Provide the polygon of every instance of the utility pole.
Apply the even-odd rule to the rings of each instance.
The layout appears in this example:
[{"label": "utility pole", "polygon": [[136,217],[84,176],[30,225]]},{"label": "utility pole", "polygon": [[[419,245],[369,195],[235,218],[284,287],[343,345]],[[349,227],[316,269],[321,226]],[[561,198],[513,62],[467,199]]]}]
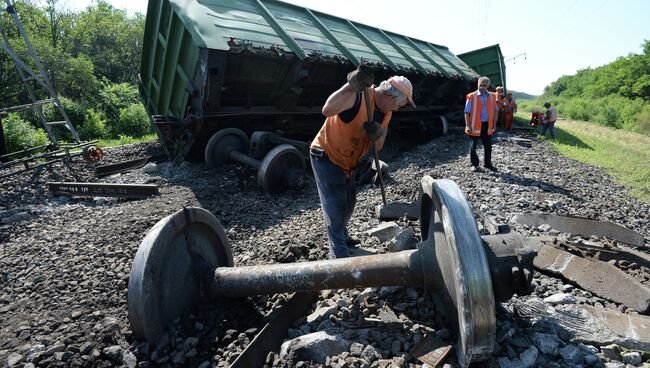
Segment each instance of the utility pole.
[{"label": "utility pole", "polygon": [[[3,42],[0,43],[0,48],[7,52],[13,61],[17,69],[19,75],[32,101],[32,103],[16,107],[0,108],[0,113],[7,112],[19,111],[31,108],[36,109],[41,123],[47,134],[49,139],[53,145],[58,145],[59,141],[55,135],[53,127],[57,125],[62,125],[71,132],[73,138],[77,143],[81,143],[80,137],[67,115],[48,77],[45,72],[41,62],[32,45],[24,29],[21,24],[19,15],[13,3],[13,0],[4,0],[7,6],[4,12],[8,13],[12,18],[28,49],[28,55],[36,69],[33,69],[14,52],[14,49],[5,31],[0,23],[0,32]],[[43,112],[42,106],[49,103],[53,104],[63,118],[61,121],[48,121]],[[39,98],[31,82],[36,81],[46,90],[49,95],[45,98]]]}]

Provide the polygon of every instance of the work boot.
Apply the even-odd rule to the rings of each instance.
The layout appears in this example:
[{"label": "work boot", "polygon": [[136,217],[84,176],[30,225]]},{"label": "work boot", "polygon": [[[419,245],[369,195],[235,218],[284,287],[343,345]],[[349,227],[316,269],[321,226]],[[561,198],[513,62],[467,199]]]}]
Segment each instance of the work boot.
[{"label": "work boot", "polygon": [[485,168],[493,172],[498,172],[498,169],[494,166],[490,164],[491,165],[485,165]]},{"label": "work boot", "polygon": [[354,236],[349,236],[346,241],[346,245],[349,247],[355,247],[361,243],[361,241],[358,237]]},{"label": "work boot", "polygon": [[470,169],[471,172],[480,172],[481,170],[479,166],[476,166],[472,165]]}]

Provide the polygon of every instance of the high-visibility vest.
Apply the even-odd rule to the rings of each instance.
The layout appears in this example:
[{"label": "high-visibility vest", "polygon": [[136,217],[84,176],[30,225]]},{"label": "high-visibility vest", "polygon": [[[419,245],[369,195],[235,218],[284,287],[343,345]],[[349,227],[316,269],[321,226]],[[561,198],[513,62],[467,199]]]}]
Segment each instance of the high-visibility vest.
[{"label": "high-visibility vest", "polygon": [[543,119],[542,112],[540,111],[533,111],[530,123],[531,126],[542,125],[543,123]]},{"label": "high-visibility vest", "polygon": [[495,92],[497,107],[499,110],[503,110],[504,106],[504,99],[505,99],[502,93]]},{"label": "high-visibility vest", "polygon": [[[480,136],[482,124],[481,119],[483,104],[479,96],[478,91],[476,91],[466,95],[466,100],[471,99],[470,124],[470,129],[465,133],[471,136]],[[495,93],[488,92],[487,104],[488,112],[488,135],[492,135],[495,131],[495,120],[496,98]]]},{"label": "high-visibility vest", "polygon": [[514,98],[506,98],[504,102],[506,112],[513,112],[516,110],[517,106],[516,102]]},{"label": "high-visibility vest", "polygon": [[[322,127],[312,142],[310,146],[323,149],[331,162],[343,169],[344,172],[349,179],[351,172],[357,165],[360,159],[368,153],[370,146],[370,142],[363,127],[363,123],[368,120],[368,115],[366,111],[365,98],[365,94],[362,93],[360,107],[355,117],[348,123],[343,122],[338,115],[327,117]],[[392,116],[392,112],[386,112],[380,126],[385,131]],[[369,88],[370,96],[370,107],[373,111],[375,107],[375,97],[374,88]]]}]

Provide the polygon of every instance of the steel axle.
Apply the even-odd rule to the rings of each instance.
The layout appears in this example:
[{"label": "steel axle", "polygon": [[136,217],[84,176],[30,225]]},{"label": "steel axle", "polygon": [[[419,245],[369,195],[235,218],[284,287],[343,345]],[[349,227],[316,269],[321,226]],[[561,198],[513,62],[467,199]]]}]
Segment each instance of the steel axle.
[{"label": "steel axle", "polygon": [[377,287],[386,286],[423,286],[423,278],[424,272],[419,252],[415,249],[392,254],[386,254],[307,262],[283,264],[217,268],[214,273],[214,277],[210,287],[209,296],[214,299],[221,297],[235,298],[256,295],[333,289]]},{"label": "steel axle", "polygon": [[249,139],[243,131],[235,128],[227,128],[219,131],[211,137],[206,146],[205,155],[205,161],[208,167],[215,168],[228,162],[237,162],[258,169],[257,176],[258,186],[265,192],[280,192],[289,188],[298,189],[304,185],[305,161],[302,154],[293,146],[286,144],[275,147],[260,161],[246,154],[249,148]]},{"label": "steel axle", "polygon": [[197,208],[187,208],[159,221],[144,239],[135,257],[129,284],[128,306],[130,323],[134,334],[155,342],[170,321],[177,317],[185,308],[196,303],[202,295],[214,300],[224,297],[241,297],[267,294],[330,289],[390,286],[422,287],[436,294],[442,302],[449,325],[457,331],[456,353],[461,366],[467,366],[470,362],[488,358],[493,353],[496,331],[494,285],[498,287],[498,300],[507,299],[514,294],[529,291],[531,273],[521,271],[532,269],[532,259],[511,249],[506,251],[503,244],[498,244],[496,251],[484,246],[470,208],[458,186],[452,180],[434,180],[426,175],[421,182],[421,209],[420,224],[422,239],[417,249],[388,254],[288,264],[233,267],[231,250],[223,228],[208,211]]},{"label": "steel axle", "polygon": [[299,150],[303,154],[307,153],[309,149],[309,142],[291,139],[285,137],[280,134],[267,131],[256,131],[252,133],[250,140],[249,155],[255,158],[260,158],[267,154],[272,148],[284,144],[288,144],[293,146]]}]

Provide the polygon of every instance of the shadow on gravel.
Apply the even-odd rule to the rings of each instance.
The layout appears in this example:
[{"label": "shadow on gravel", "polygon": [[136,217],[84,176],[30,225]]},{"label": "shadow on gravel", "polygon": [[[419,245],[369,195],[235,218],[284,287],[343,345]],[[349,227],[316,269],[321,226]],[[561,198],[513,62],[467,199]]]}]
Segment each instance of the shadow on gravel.
[{"label": "shadow on gravel", "polygon": [[[167,196],[183,189],[191,191],[193,196],[198,204],[178,202],[173,204],[179,210],[188,205],[202,207],[215,215],[226,229],[232,228],[258,230],[263,230],[276,225],[280,222],[302,214],[306,211],[320,210],[320,204],[313,177],[307,176],[302,190],[292,190],[279,194],[262,193],[257,186],[256,179],[257,169],[239,164],[227,164],[215,169],[209,169],[201,162],[184,162],[179,166],[166,163],[169,168],[163,170],[163,177],[166,181],[161,188],[161,194]],[[170,193],[165,193],[165,187],[169,189]],[[181,192],[178,197],[186,197]]]},{"label": "shadow on gravel", "polygon": [[[290,190],[284,193],[276,194],[263,193],[257,186],[257,169],[252,167],[236,163],[229,163],[214,169],[207,168],[202,162],[193,161],[176,164],[165,163],[168,167],[160,170],[164,181],[163,186],[184,187],[191,191],[199,206],[206,209],[218,218],[225,228],[265,230],[291,218],[299,217],[311,222],[322,219],[319,197],[313,175],[309,173],[301,190]],[[416,145],[413,141],[406,140],[400,135],[396,134],[387,138],[385,147],[380,153],[380,159],[391,165],[398,162]],[[442,137],[425,144],[438,141],[441,148],[448,146],[449,137]],[[422,167],[429,165],[430,157],[423,157]],[[365,185],[360,185],[356,188],[359,193],[369,188]],[[306,159],[306,167],[310,173],[310,162]],[[183,204],[179,202],[177,210],[181,209]],[[451,138],[452,142],[457,142],[458,138]],[[466,152],[464,140],[462,152]],[[303,213],[313,212],[304,217]],[[387,184],[392,180],[387,176]],[[450,155],[444,161],[452,159]],[[318,228],[324,235],[324,229]],[[166,195],[163,188],[161,194]],[[362,210],[358,207],[355,211]]]},{"label": "shadow on gravel", "polygon": [[529,187],[537,187],[545,192],[559,193],[579,202],[584,202],[584,199],[581,197],[575,196],[572,191],[560,186],[543,181],[524,177],[510,173],[500,172],[491,174],[501,178],[505,182],[512,184],[522,185]]}]

